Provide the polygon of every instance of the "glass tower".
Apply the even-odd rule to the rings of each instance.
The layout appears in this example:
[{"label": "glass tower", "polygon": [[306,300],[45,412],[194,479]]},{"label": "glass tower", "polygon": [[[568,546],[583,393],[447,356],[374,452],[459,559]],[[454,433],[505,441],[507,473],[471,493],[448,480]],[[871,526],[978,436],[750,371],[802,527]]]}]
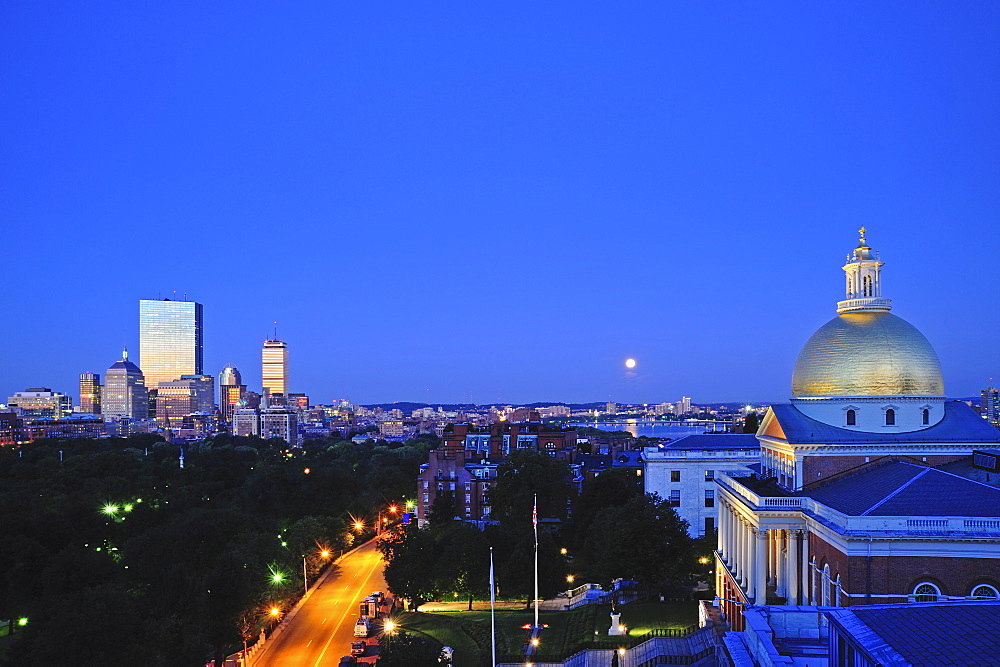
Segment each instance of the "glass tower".
[{"label": "glass tower", "polygon": [[100,375],[91,372],[87,372],[80,375],[80,411],[84,413],[101,414],[101,390]]},{"label": "glass tower", "polygon": [[157,388],[160,382],[178,381],[182,375],[203,375],[203,322],[202,305],[197,302],[164,300],[139,300],[140,316],[140,363],[147,387]]},{"label": "glass tower", "polygon": [[279,394],[286,396],[288,392],[287,357],[287,346],[284,341],[276,340],[268,340],[263,343],[262,356],[262,384],[266,394]]}]

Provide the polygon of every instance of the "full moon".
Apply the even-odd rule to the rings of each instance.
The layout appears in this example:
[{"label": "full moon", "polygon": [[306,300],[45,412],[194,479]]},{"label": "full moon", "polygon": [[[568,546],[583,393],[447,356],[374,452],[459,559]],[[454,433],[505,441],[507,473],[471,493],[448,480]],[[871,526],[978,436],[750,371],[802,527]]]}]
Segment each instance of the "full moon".
[{"label": "full moon", "polygon": [[625,366],[630,369],[634,368],[636,365],[636,360],[632,358],[630,358],[625,361]]}]

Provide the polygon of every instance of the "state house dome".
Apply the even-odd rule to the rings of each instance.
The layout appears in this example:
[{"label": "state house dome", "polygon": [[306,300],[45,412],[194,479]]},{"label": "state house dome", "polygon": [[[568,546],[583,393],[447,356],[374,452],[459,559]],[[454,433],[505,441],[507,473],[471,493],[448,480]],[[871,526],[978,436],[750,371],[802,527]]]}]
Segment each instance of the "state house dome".
[{"label": "state house dome", "polygon": [[799,354],[792,376],[792,397],[922,395],[938,396],[944,393],[943,379],[939,360],[930,343],[917,329],[903,319],[884,311],[843,312],[825,324],[810,337]]},{"label": "state house dome", "polygon": [[928,341],[917,329],[904,320],[890,313],[892,301],[881,294],[881,262],[877,253],[868,246],[865,237],[866,230],[862,226],[858,245],[845,262],[846,298],[837,304],[838,315],[814,333],[800,352],[792,375],[792,398],[894,396],[944,396],[944,384],[938,357]]}]

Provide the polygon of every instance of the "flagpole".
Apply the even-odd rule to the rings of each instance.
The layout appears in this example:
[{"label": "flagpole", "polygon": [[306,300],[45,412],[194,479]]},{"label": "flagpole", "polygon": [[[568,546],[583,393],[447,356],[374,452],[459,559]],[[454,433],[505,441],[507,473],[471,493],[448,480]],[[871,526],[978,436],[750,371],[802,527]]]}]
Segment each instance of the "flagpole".
[{"label": "flagpole", "polygon": [[539,614],[538,599],[539,595],[538,588],[538,542],[537,519],[537,493],[534,497],[533,513],[532,517],[534,534],[534,627],[537,633],[539,627]]},{"label": "flagpole", "polygon": [[495,628],[495,590],[494,573],[493,548],[491,545],[490,550],[490,598],[491,620],[491,636],[492,658],[492,667],[496,667],[496,651]]}]

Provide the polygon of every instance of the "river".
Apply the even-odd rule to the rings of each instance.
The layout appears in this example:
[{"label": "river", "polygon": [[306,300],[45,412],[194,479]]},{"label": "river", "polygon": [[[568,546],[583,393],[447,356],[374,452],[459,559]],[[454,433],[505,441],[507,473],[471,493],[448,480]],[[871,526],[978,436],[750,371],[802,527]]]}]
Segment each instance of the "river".
[{"label": "river", "polygon": [[[707,431],[712,431],[713,425],[697,424],[686,424],[678,422],[670,422],[629,419],[620,421],[576,422],[567,425],[577,427],[591,427],[609,431],[627,431],[635,437],[643,436],[675,439],[686,435],[703,433]],[[714,427],[718,431],[723,432],[730,426],[730,422],[718,422]]]}]

